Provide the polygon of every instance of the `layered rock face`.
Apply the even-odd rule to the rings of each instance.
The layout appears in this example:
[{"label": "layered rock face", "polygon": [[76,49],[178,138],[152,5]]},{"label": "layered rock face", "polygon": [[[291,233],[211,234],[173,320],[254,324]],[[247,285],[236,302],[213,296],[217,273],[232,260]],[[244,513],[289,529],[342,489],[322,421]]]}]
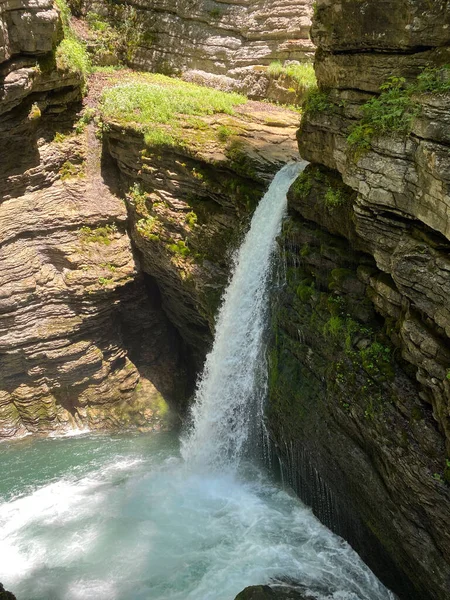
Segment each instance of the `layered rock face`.
[{"label": "layered rock face", "polygon": [[126,126],[104,116],[104,132],[105,149],[114,160],[122,177],[122,190],[129,210],[132,238],[138,250],[142,269],[155,280],[161,292],[164,308],[170,320],[180,333],[193,358],[196,370],[200,369],[213,338],[215,318],[220,299],[228,280],[234,252],[245,234],[252,214],[274,174],[288,161],[299,157],[295,142],[295,133],[299,118],[298,113],[255,102],[248,102],[237,107],[232,115],[216,114],[193,118],[186,117],[174,128],[183,139],[182,143],[171,145],[146,143],[138,125]]},{"label": "layered rock face", "polygon": [[109,15],[115,22],[132,17],[140,33],[136,46],[127,58],[135,69],[182,74],[185,79],[227,90],[241,91],[256,99],[266,98],[288,103],[295,99],[295,81],[288,79],[281,81],[267,74],[267,66],[273,61],[312,61],[314,48],[309,36],[312,12],[312,0],[246,0],[222,2],[175,0],[143,0],[132,5],[137,14],[126,12],[125,3],[108,4],[101,2],[86,3],[84,10]]},{"label": "layered rock face", "polygon": [[[450,420],[449,220],[450,216],[448,130],[450,96],[443,85],[415,87],[406,101],[415,107],[409,128],[379,135],[367,119],[367,109],[361,109],[391,76],[405,78],[390,85],[414,85],[423,68],[430,67],[429,76],[445,82],[448,70],[438,68],[449,62],[449,16],[447,2],[369,2],[320,0],[317,4],[312,38],[317,45],[316,70],[321,91],[319,101],[304,117],[299,138],[301,156],[313,163],[292,189],[290,201],[291,218],[285,228],[282,247],[287,263],[287,284],[273,313],[279,333],[272,347],[270,422],[275,439],[299,486],[312,502],[322,486],[329,489],[337,514],[348,506],[413,583],[396,586],[402,597],[445,600],[450,588],[450,537],[445,521],[450,508]],[[362,123],[363,144],[352,146],[348,137]],[[356,529],[342,520],[334,527],[351,539]]]},{"label": "layered rock face", "polygon": [[2,4],[2,57],[0,87],[0,194],[0,437],[17,436],[32,432],[64,431],[78,425],[92,428],[125,424],[159,427],[161,423],[162,392],[169,400],[187,394],[172,383],[173,371],[180,373],[179,386],[183,388],[183,368],[179,360],[179,340],[162,312],[158,294],[147,291],[144,279],[138,268],[126,230],[127,209],[106,183],[109,169],[100,165],[100,147],[91,126],[78,134],[73,133],[73,124],[80,106],[82,82],[81,72],[58,66],[52,49],[63,36],[58,12],[47,2]]}]

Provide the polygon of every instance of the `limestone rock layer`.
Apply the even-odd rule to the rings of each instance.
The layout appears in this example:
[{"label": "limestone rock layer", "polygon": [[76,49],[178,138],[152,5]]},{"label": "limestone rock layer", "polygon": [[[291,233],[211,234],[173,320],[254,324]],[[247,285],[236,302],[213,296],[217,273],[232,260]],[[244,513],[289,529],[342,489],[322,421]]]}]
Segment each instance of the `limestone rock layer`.
[{"label": "limestone rock layer", "polygon": [[[279,378],[273,376],[270,408],[273,436],[288,463],[301,474],[300,461],[318,469],[340,508],[348,501],[370,535],[382,546],[413,585],[398,584],[400,597],[445,600],[450,588],[450,542],[444,514],[450,510],[450,319],[450,233],[449,156],[447,135],[450,98],[447,82],[450,44],[448,3],[414,0],[391,2],[344,0],[340,1],[318,0],[311,34],[318,47],[315,65],[319,86],[318,102],[305,114],[299,135],[300,155],[313,163],[293,187],[290,201],[291,221],[286,228],[283,245],[289,263],[287,289],[274,313],[282,331],[273,350],[272,363],[282,365]],[[381,94],[385,83],[397,89],[408,110],[415,111],[409,122],[384,128],[369,121],[367,103]],[[349,137],[359,125],[359,147]],[[290,381],[297,376],[298,390],[289,392]],[[436,83],[423,85],[423,72]],[[384,104],[384,118],[393,117]]]},{"label": "limestone rock layer", "polygon": [[[226,90],[240,91],[256,99],[266,98],[287,103],[296,96],[286,86],[278,85],[266,73],[266,67],[274,61],[312,61],[314,48],[309,35],[312,12],[312,0],[244,0],[223,2],[204,0],[141,0],[133,4],[135,22],[141,33],[133,49],[127,58],[130,65],[137,69],[179,74],[188,80],[206,84]],[[119,1],[113,5],[96,0],[84,4],[83,13],[91,11],[110,17],[113,23],[125,18],[126,4]]]}]

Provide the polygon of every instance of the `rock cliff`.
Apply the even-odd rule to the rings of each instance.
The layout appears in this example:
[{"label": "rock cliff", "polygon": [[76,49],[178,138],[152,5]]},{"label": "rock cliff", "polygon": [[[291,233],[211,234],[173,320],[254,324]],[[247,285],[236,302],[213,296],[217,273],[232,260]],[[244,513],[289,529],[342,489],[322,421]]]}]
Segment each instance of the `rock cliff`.
[{"label": "rock cliff", "polygon": [[[150,292],[136,261],[126,229],[127,213],[123,204],[106,181],[115,183],[107,165],[101,165],[101,147],[86,119],[78,120],[84,80],[82,71],[70,55],[77,42],[64,40],[59,13],[52,4],[45,2],[1,3],[2,59],[0,81],[0,195],[0,433],[0,437],[20,436],[32,432],[64,431],[74,426],[91,428],[119,425],[160,426],[165,408],[160,392],[169,400],[186,395],[177,335],[162,311],[158,294]],[[179,388],[173,385],[171,376],[174,370],[180,373]]]},{"label": "rock cliff", "polygon": [[[216,308],[228,275],[233,251],[269,179],[285,160],[296,157],[295,134],[298,113],[249,102],[236,94],[239,111],[221,112],[220,107],[212,115],[181,118],[164,139],[144,140],[141,120],[125,126],[106,113],[98,128],[98,104],[103,88],[119,84],[146,86],[145,77],[122,69],[115,75],[94,74],[89,78],[89,93],[81,104],[86,84],[86,55],[70,28],[67,12],[44,2],[1,4],[0,129],[2,138],[0,156],[0,437],[63,431],[76,427],[100,428],[128,426],[158,428],[167,425],[167,402],[182,412],[210,342]],[[174,89],[177,83],[161,76],[154,89]],[[201,97],[216,93],[185,83],[179,84]],[[169,107],[171,99],[161,97],[159,101]],[[184,137],[177,146],[175,134]]]},{"label": "rock cliff", "polygon": [[[219,2],[200,0],[143,0],[131,4],[123,2],[112,3],[97,0],[81,3],[82,11],[95,27],[99,17],[105,17],[127,37],[122,52],[125,59],[133,68],[180,75],[189,80],[228,90],[236,90],[247,94],[254,99],[266,98],[286,103],[296,101],[298,84],[292,77],[273,76],[266,70],[270,63],[291,61],[310,62],[314,54],[314,47],[309,36],[312,11],[312,0],[246,0]],[[105,51],[105,60],[111,60],[114,48],[106,49],[104,43],[101,51]],[[92,39],[92,44],[100,49],[101,44]]]},{"label": "rock cliff", "polygon": [[[450,103],[449,68],[449,15],[447,2],[406,1],[396,3],[319,0],[316,5],[312,36],[318,48],[315,65],[319,89],[308,101],[299,136],[300,154],[312,163],[290,192],[290,213],[281,244],[287,267],[287,282],[272,313],[278,334],[272,345],[269,419],[272,432],[296,485],[321,513],[327,512],[316,503],[319,490],[326,490],[335,514],[329,524],[348,537],[365,553],[363,538],[379,542],[412,583],[393,582],[402,597],[445,600],[450,588],[450,539],[444,523],[450,507],[449,362],[450,205],[449,186],[450,162],[446,130]],[[362,536],[346,518],[349,508],[361,517]]]}]

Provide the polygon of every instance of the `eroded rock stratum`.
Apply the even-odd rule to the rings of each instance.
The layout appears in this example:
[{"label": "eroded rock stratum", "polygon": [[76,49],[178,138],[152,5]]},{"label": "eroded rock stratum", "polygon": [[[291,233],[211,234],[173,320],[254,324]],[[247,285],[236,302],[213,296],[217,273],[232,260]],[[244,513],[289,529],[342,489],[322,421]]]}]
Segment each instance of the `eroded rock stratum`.
[{"label": "eroded rock stratum", "polygon": [[[0,195],[0,437],[10,437],[78,428],[133,427],[159,428],[167,426],[167,402],[181,413],[211,340],[215,310],[228,276],[232,253],[270,177],[288,157],[294,157],[298,113],[249,103],[239,97],[240,109],[191,120],[180,115],[176,126],[167,125],[166,140],[146,140],[138,109],[126,124],[97,108],[104,88],[123,84],[157,88],[175,86],[175,81],[122,70],[110,75],[95,74],[86,82],[83,53],[56,8],[47,2],[21,2],[16,5],[1,3],[2,61],[0,68]],[[86,83],[90,91],[81,104]],[[184,131],[182,141],[174,139]]]},{"label": "eroded rock stratum", "polygon": [[[271,352],[271,398],[269,417],[274,437],[297,478],[311,481],[306,493],[312,503],[326,481],[338,516],[334,526],[364,551],[364,540],[343,515],[347,503],[354,515],[359,514],[374,543],[378,541],[414,585],[396,585],[405,597],[445,599],[450,588],[450,538],[445,515],[450,511],[450,365],[449,274],[450,163],[447,134],[450,98],[448,82],[449,18],[447,2],[367,2],[322,0],[317,2],[311,37],[317,45],[316,70],[320,89],[303,119],[298,141],[302,157],[313,162],[291,190],[290,198],[291,217],[285,228],[282,247],[287,263],[287,284],[274,308],[274,327],[279,331]],[[403,122],[391,114],[400,107]],[[317,468],[321,476],[310,479]]]},{"label": "eroded rock stratum", "polygon": [[[292,77],[281,78],[268,74],[267,67],[274,62],[284,63],[288,61],[310,62],[314,55],[314,47],[309,35],[313,0],[247,0],[220,2],[200,0],[144,0],[130,5],[124,2],[111,2],[97,0],[71,4],[79,8],[79,14],[83,14],[94,27],[105,18],[116,27],[120,27],[127,40],[122,46],[122,56],[133,68],[183,76],[187,80],[203,83],[225,90],[235,90],[248,94],[251,98],[260,99],[266,98],[291,104],[296,100],[298,83]],[[94,34],[90,39],[97,52],[104,53],[104,61],[112,61],[117,53],[117,45],[99,44]],[[128,21],[131,25],[129,30],[122,24]]]}]

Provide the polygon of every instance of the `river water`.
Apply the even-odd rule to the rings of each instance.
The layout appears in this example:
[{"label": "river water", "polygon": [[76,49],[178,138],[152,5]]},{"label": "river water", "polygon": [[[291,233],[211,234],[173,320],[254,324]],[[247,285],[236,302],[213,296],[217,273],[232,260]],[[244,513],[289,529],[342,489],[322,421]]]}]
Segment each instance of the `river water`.
[{"label": "river water", "polygon": [[261,438],[261,414],[265,388],[264,337],[272,253],[286,207],[286,191],[304,165],[289,165],[279,172],[254,216],[250,230],[235,259],[235,269],[218,316],[215,341],[199,384],[189,424],[179,441],[174,434],[81,435],[76,437],[34,440],[30,438],[0,445],[1,465],[0,496],[0,581],[21,600],[233,600],[236,594],[248,585],[292,580],[319,600],[393,600],[393,595],[382,585],[347,544],[324,527],[298,499],[282,489],[259,465],[256,441]]}]

